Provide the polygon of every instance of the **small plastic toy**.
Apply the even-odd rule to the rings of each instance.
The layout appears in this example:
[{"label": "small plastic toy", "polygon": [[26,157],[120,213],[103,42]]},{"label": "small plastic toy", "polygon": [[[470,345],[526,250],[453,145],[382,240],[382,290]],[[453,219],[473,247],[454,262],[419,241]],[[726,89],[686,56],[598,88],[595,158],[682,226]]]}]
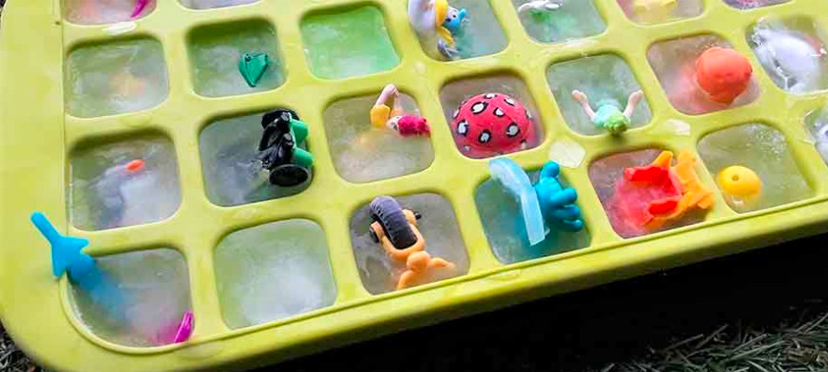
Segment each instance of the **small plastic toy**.
[{"label": "small plastic toy", "polygon": [[539,181],[533,186],[526,172],[512,160],[508,158],[499,158],[489,161],[489,167],[492,175],[492,179],[502,184],[505,190],[518,199],[521,209],[530,245],[534,246],[544,240],[549,232],[546,226],[556,226],[570,232],[576,232],[584,229],[584,221],[582,220],[580,208],[574,204],[577,200],[577,192],[571,188],[564,188],[557,178],[561,172],[558,164],[554,162],[547,163],[541,171]]},{"label": "small plastic toy", "polygon": [[239,63],[239,71],[249,86],[252,88],[256,87],[267,70],[270,63],[270,57],[264,53],[253,53],[255,54],[246,53],[241,56]]},{"label": "small plastic toy", "polygon": [[259,158],[262,163],[262,167],[270,172],[269,179],[271,184],[282,187],[291,187],[299,185],[307,181],[310,177],[310,169],[313,164],[313,155],[308,151],[299,147],[305,143],[309,133],[307,124],[301,121],[296,113],[287,109],[278,109],[264,115],[261,122],[264,131],[258,148],[260,153]]},{"label": "small plastic toy", "polygon": [[721,171],[717,180],[729,204],[740,210],[747,208],[757,200],[761,196],[763,185],[759,176],[752,169],[742,166],[731,166]]},{"label": "small plastic toy", "polygon": [[381,196],[374,199],[370,205],[372,221],[369,231],[373,240],[381,245],[390,258],[399,262],[405,262],[407,269],[398,280],[397,289],[407,288],[415,284],[422,284],[428,276],[435,274],[439,271],[454,269],[455,265],[440,258],[432,258],[425,250],[426,243],[417,226],[417,222],[422,216],[418,213],[402,208],[394,198],[387,196]]},{"label": "small plastic toy", "polygon": [[577,232],[583,230],[584,224],[580,208],[575,203],[578,198],[576,190],[572,188],[564,188],[558,179],[560,172],[560,166],[554,162],[547,162],[541,170],[539,180],[534,186],[543,213],[544,219],[548,225],[559,227],[568,232]]},{"label": "small plastic toy", "polygon": [[134,19],[135,18],[136,18],[145,10],[148,5],[150,0],[137,0],[134,8],[132,12],[130,17]]},{"label": "small plastic toy", "polygon": [[532,14],[536,14],[541,13],[552,11],[559,9],[563,6],[563,0],[533,0],[523,4],[518,7],[518,13],[524,13],[528,12]]},{"label": "small plastic toy", "polygon": [[521,168],[512,160],[508,158],[498,158],[490,161],[489,166],[493,181],[499,182],[507,191],[518,199],[521,209],[530,245],[535,245],[543,241],[546,235],[546,229],[538,195],[532,185],[531,181],[525,171]]},{"label": "small plastic toy", "polygon": [[828,117],[826,117],[824,121],[818,119],[815,124],[817,129],[815,136],[815,143],[818,150],[825,161],[828,162]]},{"label": "small plastic toy", "polygon": [[430,254],[424,251],[420,251],[410,254],[406,261],[407,270],[403,273],[398,281],[396,289],[399,290],[411,287],[420,284],[426,283],[431,275],[441,270],[449,270],[454,269],[455,265],[441,258],[432,258]]},{"label": "small plastic toy", "polygon": [[[370,112],[371,122],[375,127],[386,127],[393,130],[400,135],[404,137],[417,136],[428,136],[430,133],[430,127],[426,119],[420,116],[406,115],[399,101],[399,91],[393,84],[389,84],[384,89]],[[389,101],[391,101],[392,105],[388,105]]]},{"label": "small plastic toy", "polygon": [[186,311],[182,317],[180,322],[166,330],[164,330],[158,338],[157,343],[161,345],[174,344],[185,342],[190,338],[194,330],[194,315],[192,311]]},{"label": "small plastic toy", "polygon": [[94,187],[102,205],[99,224],[102,228],[107,229],[122,226],[124,217],[127,213],[128,207],[125,195],[124,188],[125,183],[134,178],[143,174],[146,166],[143,160],[137,159],[123,164],[117,165],[106,170],[96,182]]},{"label": "small plastic toy", "polygon": [[708,210],[715,203],[713,193],[702,184],[695,171],[696,159],[695,155],[688,151],[680,152],[676,166],[671,168],[674,153],[664,150],[652,164],[646,166],[626,169],[622,179],[617,183],[615,194],[609,204],[612,218],[623,227],[625,233],[638,233],[642,230],[656,230],[667,224],[680,220],[691,210],[696,209]]},{"label": "small plastic toy", "polygon": [[782,82],[782,88],[795,93],[802,93],[815,89],[814,85],[820,81],[820,76],[823,72],[820,59],[826,57],[826,51],[818,40],[808,40],[808,36],[792,32],[779,31],[764,27],[755,30],[750,39],[754,46],[754,50],[759,60],[770,74],[775,74]]},{"label": "small plastic toy", "polygon": [[420,37],[428,41],[429,43],[434,42],[438,50],[445,58],[454,59],[458,53],[455,47],[453,32],[456,33],[460,28],[467,13],[465,9],[459,10],[448,5],[448,0],[409,0],[408,7],[408,14],[410,23]]},{"label": "small plastic toy", "polygon": [[632,9],[640,21],[651,23],[660,22],[669,19],[678,4],[678,0],[634,0],[632,4]]},{"label": "small plastic toy", "polygon": [[41,212],[35,212],[31,217],[31,221],[51,245],[52,269],[53,276],[60,278],[66,272],[69,280],[87,290],[93,290],[99,287],[102,281],[102,274],[98,269],[94,259],[81,251],[90,243],[86,239],[62,236]]},{"label": "small plastic toy", "polygon": [[701,54],[696,63],[696,69],[695,80],[699,88],[706,93],[709,99],[715,102],[729,105],[749,87],[753,72],[753,69],[749,61],[745,56],[734,50],[720,47],[711,47]]},{"label": "small plastic toy", "polygon": [[473,158],[482,158],[515,152],[528,148],[530,143],[536,142],[536,130],[532,121],[532,116],[526,107],[519,101],[505,94],[497,93],[488,93],[478,95],[464,102],[453,114],[452,130],[454,134],[455,142],[463,154]]},{"label": "small plastic toy", "polygon": [[573,99],[580,103],[585,113],[590,119],[596,127],[605,130],[614,135],[618,135],[627,131],[631,123],[631,118],[634,114],[637,106],[643,97],[643,92],[639,90],[630,94],[624,111],[620,111],[622,107],[620,103],[614,100],[602,100],[598,102],[598,110],[594,111],[591,106],[587,95],[579,90],[572,91]]}]

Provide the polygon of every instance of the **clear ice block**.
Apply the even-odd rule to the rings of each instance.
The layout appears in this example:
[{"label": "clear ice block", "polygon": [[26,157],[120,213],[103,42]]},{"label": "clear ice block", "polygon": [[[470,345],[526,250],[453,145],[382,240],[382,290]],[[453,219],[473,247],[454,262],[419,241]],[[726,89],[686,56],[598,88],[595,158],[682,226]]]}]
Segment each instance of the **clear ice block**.
[{"label": "clear ice block", "polygon": [[[465,59],[494,54],[499,52],[506,48],[508,41],[498,20],[488,0],[450,0],[449,5],[458,9],[465,9],[467,14],[459,31],[453,34],[459,59]],[[428,40],[420,38],[421,44],[428,55],[441,60],[446,59],[438,53],[435,40]]]},{"label": "clear ice block", "polygon": [[752,9],[762,7],[775,5],[789,2],[791,0],[723,0],[726,4],[732,7],[739,9]]},{"label": "clear ice block", "polygon": [[596,9],[593,0],[511,0],[516,9],[518,9],[521,22],[529,35],[534,39],[540,42],[551,43],[565,42],[597,35],[603,33],[606,28],[606,23]]},{"label": "clear ice block", "polygon": [[[440,195],[428,193],[395,198],[402,207],[421,213],[423,217],[418,222],[419,229],[426,242],[426,251],[433,257],[440,257],[456,265],[455,269],[435,279],[440,280],[465,274],[468,270],[469,260],[464,243],[459,231],[455,214],[451,203]],[[351,240],[363,285],[371,294],[379,294],[395,290],[397,281],[406,268],[405,264],[390,258],[379,243],[375,243],[370,236],[371,215],[368,204],[354,213],[350,224]]]},{"label": "clear ice block", "polygon": [[629,19],[642,24],[653,24],[662,23],[678,19],[691,18],[703,14],[704,6],[701,0],[676,0],[671,6],[669,2],[663,2],[667,4],[656,4],[655,2],[644,0],[617,0],[619,4]]},{"label": "clear ice block", "polygon": [[[569,127],[580,134],[589,135],[596,135],[606,133],[605,129],[597,128],[583,110],[579,103],[573,99],[572,92],[577,89],[587,94],[595,111],[602,102],[611,102],[623,110],[631,93],[641,90],[640,86],[628,64],[621,58],[615,55],[607,54],[561,62],[553,65],[547,70],[547,79],[560,109]],[[630,129],[647,125],[652,119],[652,113],[646,98],[638,104],[635,113],[631,119]]]},{"label": "clear ice block", "polygon": [[815,111],[806,117],[805,124],[807,129],[814,139],[814,143],[824,160],[828,163],[828,107]]},{"label": "clear ice block", "polygon": [[201,153],[206,192],[210,201],[218,205],[227,207],[257,202],[294,195],[304,191],[312,181],[312,177],[302,185],[286,188],[269,184],[268,173],[262,169],[258,148],[263,131],[261,124],[262,113],[220,120],[209,125],[201,132],[199,145]]},{"label": "clear ice block", "polygon": [[92,25],[124,22],[139,19],[151,13],[156,8],[156,0],[148,0],[144,3],[139,0],[63,0],[64,17],[70,22],[78,24],[92,24]]},{"label": "clear ice block", "polygon": [[95,258],[103,277],[101,284],[93,289],[87,289],[77,286],[72,287],[71,297],[75,313],[91,332],[105,340],[120,345],[136,347],[150,347],[173,343],[169,333],[180,324],[185,313],[191,309],[188,268],[184,257],[178,251],[171,249],[153,249]]},{"label": "clear ice block", "polygon": [[[479,186],[476,192],[475,197],[478,212],[490,245],[496,257],[504,264],[509,264],[536,259],[586,247],[590,245],[590,236],[586,230],[574,233],[565,231],[559,228],[551,227],[548,235],[538,244],[534,246],[530,245],[520,205],[518,201],[499,184],[495,181],[489,179]],[[528,173],[533,184],[537,182],[539,177],[539,171],[533,171]],[[569,188],[561,176],[562,185]]]},{"label": "clear ice block", "polygon": [[[480,94],[493,93],[505,94],[522,103],[528,111],[534,126],[535,138],[528,141],[525,149],[533,149],[543,142],[544,134],[543,127],[534,101],[524,82],[515,76],[506,74],[481,77],[467,78],[453,81],[443,86],[440,95],[440,99],[447,123],[452,124],[454,112],[467,100]],[[462,144],[456,143],[458,150]]]},{"label": "clear ice block", "polygon": [[66,91],[66,109],[70,115],[85,118],[112,115],[144,110],[157,106],[167,99],[169,92],[168,76],[161,44],[157,40],[147,39],[136,39],[81,47],[71,52],[66,62],[65,81]]},{"label": "clear ice block", "polygon": [[753,170],[761,180],[762,186],[760,195],[752,200],[743,200],[725,197],[729,205],[738,212],[749,212],[791,203],[812,196],[813,191],[802,174],[798,165],[791,153],[784,135],[776,129],[763,124],[744,124],[715,132],[704,137],[698,144],[699,152],[706,167],[717,180],[721,172],[730,166],[742,166]]},{"label": "clear ice block", "polygon": [[[690,211],[679,219],[668,223],[655,229],[644,226],[639,226],[634,222],[627,219],[619,207],[615,197],[619,183],[623,181],[625,169],[651,165],[664,150],[652,148],[611,155],[595,161],[590,165],[589,172],[590,179],[614,230],[618,235],[624,238],[631,238],[699,223],[704,221],[706,217],[706,211],[695,209]],[[655,192],[650,193],[654,200],[647,200],[652,202],[665,196],[654,188]],[[697,174],[699,167],[697,164],[696,170]]]},{"label": "clear ice block", "polygon": [[810,18],[801,16],[791,18],[777,19],[762,19],[748,32],[747,39],[758,59],[768,74],[777,86],[794,94],[803,94],[828,89],[828,52],[825,47],[827,38],[823,29]]},{"label": "clear ice block", "polygon": [[327,79],[342,79],[350,77],[366,75],[393,69],[401,62],[388,34],[382,12],[374,6],[365,6],[336,13],[328,12],[309,16],[302,21],[301,30],[307,60],[314,75]]},{"label": "clear ice block", "polygon": [[[204,96],[213,97],[235,95],[271,90],[283,84],[285,80],[284,71],[274,29],[266,22],[260,21],[226,25],[208,26],[196,29],[192,32],[188,46],[195,92]],[[256,87],[250,87],[239,71],[239,63],[244,54],[258,54],[263,53],[269,57],[270,62]]]},{"label": "clear ice block", "polygon": [[[369,113],[376,100],[375,95],[338,101],[328,107],[324,114],[325,129],[330,151],[338,174],[350,182],[363,183],[392,178],[419,172],[429,167],[435,158],[430,138],[425,136],[403,137],[388,128],[376,128],[370,122]],[[420,115],[419,109],[415,101],[409,96],[402,94],[399,102],[407,115]]]},{"label": "clear ice block", "polygon": [[261,0],[179,0],[182,5],[188,8],[193,9],[208,9],[228,7],[255,3]]},{"label": "clear ice block", "polygon": [[71,156],[69,174],[68,206],[70,219],[73,225],[79,229],[92,231],[144,224],[163,220],[173,215],[178,208],[181,201],[180,185],[178,175],[178,167],[172,144],[167,138],[160,137],[147,137],[82,148],[73,152]]},{"label": "clear ice block", "polygon": [[325,234],[319,225],[309,220],[294,219],[270,223],[233,232],[221,241],[215,250],[215,264],[219,295],[224,320],[229,327],[235,329],[261,324],[311,311],[332,305],[336,299],[337,291],[331,268]]},{"label": "clear ice block", "polygon": [[707,50],[712,47],[733,48],[725,40],[713,35],[700,35],[665,41],[654,44],[648,50],[648,59],[671,103],[677,110],[690,115],[698,115],[723,110],[748,104],[756,100],[760,94],[760,89],[753,76],[748,88],[730,105],[713,101],[707,95],[696,83],[696,64],[699,57]]}]

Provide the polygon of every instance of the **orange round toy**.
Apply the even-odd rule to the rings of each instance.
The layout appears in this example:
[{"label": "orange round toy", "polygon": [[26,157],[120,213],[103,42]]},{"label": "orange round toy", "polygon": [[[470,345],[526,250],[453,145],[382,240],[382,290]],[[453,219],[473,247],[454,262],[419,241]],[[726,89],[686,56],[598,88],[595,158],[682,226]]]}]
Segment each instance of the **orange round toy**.
[{"label": "orange round toy", "polygon": [[712,101],[725,104],[730,104],[748,88],[753,73],[753,69],[748,59],[735,50],[718,47],[712,47],[705,51],[698,59],[696,65],[696,81],[699,87],[705,92]]}]

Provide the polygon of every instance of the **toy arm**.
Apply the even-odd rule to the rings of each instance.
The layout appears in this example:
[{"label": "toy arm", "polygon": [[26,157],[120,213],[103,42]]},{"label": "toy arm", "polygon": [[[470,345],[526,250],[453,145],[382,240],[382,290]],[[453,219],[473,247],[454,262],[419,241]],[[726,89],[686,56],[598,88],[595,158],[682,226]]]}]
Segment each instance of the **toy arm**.
[{"label": "toy arm", "polygon": [[454,268],[454,264],[445,260],[441,258],[433,258],[429,263],[429,267],[432,268],[450,268],[450,269]]},{"label": "toy arm", "polygon": [[633,116],[636,108],[639,103],[643,97],[643,91],[639,90],[634,92],[629,96],[627,106],[624,112],[624,115],[629,118]]},{"label": "toy arm", "polygon": [[397,88],[394,84],[389,84],[385,86],[382,92],[376,101],[375,106],[391,106],[388,103],[390,99],[396,101],[399,96],[399,92]]},{"label": "toy arm", "polygon": [[544,165],[541,171],[540,176],[542,178],[557,178],[560,174],[560,167],[557,163],[553,162],[549,162]]},{"label": "toy arm", "polygon": [[307,139],[309,132],[308,126],[305,122],[297,120],[292,120],[290,124],[293,132],[295,136],[294,140],[297,145],[303,143]]},{"label": "toy arm", "polygon": [[586,94],[578,90],[574,90],[572,93],[573,99],[580,103],[586,115],[592,120],[593,120],[596,114],[594,110],[590,106],[589,100]]},{"label": "toy arm", "polygon": [[408,287],[412,284],[415,279],[416,274],[412,271],[407,271],[402,274],[402,275],[398,281],[396,288],[396,290],[400,290],[404,289]]}]

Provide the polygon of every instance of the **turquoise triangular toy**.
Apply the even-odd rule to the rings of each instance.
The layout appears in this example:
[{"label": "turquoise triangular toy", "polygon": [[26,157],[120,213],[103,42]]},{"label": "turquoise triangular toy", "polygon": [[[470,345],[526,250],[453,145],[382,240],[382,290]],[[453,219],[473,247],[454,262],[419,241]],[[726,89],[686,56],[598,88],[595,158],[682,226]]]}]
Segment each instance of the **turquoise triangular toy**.
[{"label": "turquoise triangular toy", "polygon": [[256,87],[262,78],[270,63],[270,59],[268,55],[264,53],[257,53],[253,54],[249,53],[244,53],[241,57],[239,64],[239,71],[251,88]]}]

